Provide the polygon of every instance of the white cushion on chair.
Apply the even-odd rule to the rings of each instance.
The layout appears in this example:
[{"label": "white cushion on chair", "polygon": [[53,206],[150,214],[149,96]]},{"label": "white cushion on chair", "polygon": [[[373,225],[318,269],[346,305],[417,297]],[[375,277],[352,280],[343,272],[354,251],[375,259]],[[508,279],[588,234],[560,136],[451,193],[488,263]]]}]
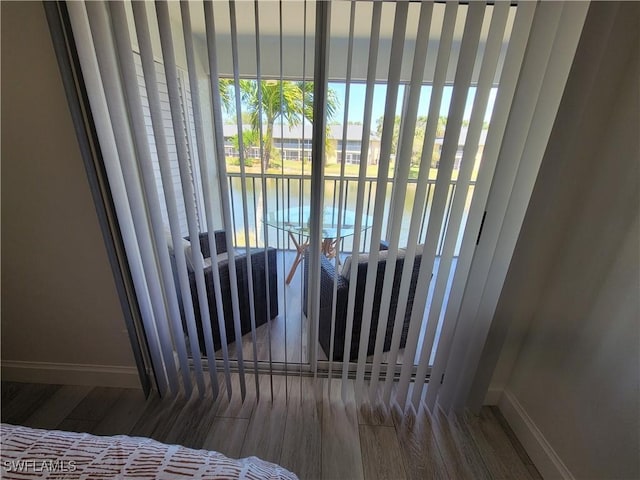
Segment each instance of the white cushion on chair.
[{"label": "white cushion on chair", "polygon": [[342,266],[340,273],[342,276],[348,280],[350,275],[351,263],[352,257],[348,256],[345,260]]},{"label": "white cushion on chair", "polygon": [[[184,254],[188,270],[192,273],[195,269],[195,266],[193,262],[192,247],[190,241],[182,238],[180,251],[181,249]],[[168,248],[170,255],[175,255],[175,250],[173,242],[171,233],[169,229],[165,228],[165,235]],[[203,256],[203,262],[206,268],[209,265],[210,267],[210,259],[208,265],[205,261]]]},{"label": "white cushion on chair", "polygon": [[[352,265],[352,256],[348,256],[343,265],[342,269],[340,273],[344,277],[348,280],[350,276],[350,273]],[[358,264],[368,263],[369,259],[369,253],[362,253],[358,255]],[[378,253],[378,262],[386,261],[388,254],[389,250],[380,250]],[[405,249],[400,248],[397,252],[396,258],[399,259],[404,257],[406,253]],[[416,256],[421,255],[423,245],[418,245],[416,249]]]}]

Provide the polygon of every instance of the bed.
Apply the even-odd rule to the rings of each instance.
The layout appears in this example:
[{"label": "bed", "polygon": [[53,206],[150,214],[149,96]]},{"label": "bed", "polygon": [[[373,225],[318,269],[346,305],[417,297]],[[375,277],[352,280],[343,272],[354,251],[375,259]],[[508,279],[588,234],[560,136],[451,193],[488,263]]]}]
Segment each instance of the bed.
[{"label": "bed", "polygon": [[235,460],[213,451],[196,450],[174,445],[167,445],[151,439],[123,436],[100,437],[91,434],[34,429],[27,427],[2,424],[0,428],[1,458],[0,477],[4,479],[86,479],[110,479],[115,478],[144,480],[157,478],[166,479],[182,478],[217,479],[297,479],[296,475],[280,466],[252,457]]}]

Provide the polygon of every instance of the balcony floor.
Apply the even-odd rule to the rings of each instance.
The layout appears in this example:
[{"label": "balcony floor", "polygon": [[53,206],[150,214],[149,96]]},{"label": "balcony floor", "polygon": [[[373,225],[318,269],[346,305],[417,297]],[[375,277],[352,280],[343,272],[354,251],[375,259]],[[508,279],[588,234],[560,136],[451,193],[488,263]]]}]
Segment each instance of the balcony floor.
[{"label": "balcony floor", "polygon": [[[285,285],[284,280],[295,257],[295,252],[281,249],[277,254],[279,309],[280,314],[269,323],[256,327],[256,341],[257,361],[270,361],[269,344],[271,345],[271,362],[278,363],[304,364],[309,362],[308,351],[308,321],[302,310],[303,270],[302,263],[298,268],[289,286]],[[245,361],[254,359],[252,336],[250,332],[242,337],[242,354]],[[229,359],[237,359],[237,354],[235,341],[229,345]],[[318,344],[318,360],[327,360],[327,355]],[[426,313],[429,310],[434,281],[432,281],[427,302]],[[426,330],[426,321],[423,321],[420,333],[419,346]],[[402,365],[404,349],[400,349],[397,362]],[[434,272],[438,268],[440,257],[435,258]],[[445,296],[444,302],[448,301],[449,291],[448,287]],[[387,351],[382,356],[382,362],[386,363]],[[222,359],[222,351],[217,351],[217,358]],[[436,334],[436,345],[440,332],[440,326]],[[418,349],[415,358],[416,364],[420,354]],[[454,258],[453,267],[458,258]],[[373,360],[371,355],[368,360]]]}]

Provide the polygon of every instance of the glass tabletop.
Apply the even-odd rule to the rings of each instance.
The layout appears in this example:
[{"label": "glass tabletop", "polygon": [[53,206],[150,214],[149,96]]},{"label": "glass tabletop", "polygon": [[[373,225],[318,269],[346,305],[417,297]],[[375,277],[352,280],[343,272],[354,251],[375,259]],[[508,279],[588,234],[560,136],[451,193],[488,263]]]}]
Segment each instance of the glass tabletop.
[{"label": "glass tabletop", "polygon": [[[309,222],[311,209],[307,206],[303,207],[292,207],[275,211],[269,212],[266,225],[298,235],[306,236],[310,236]],[[348,237],[355,233],[355,219],[356,215],[353,211],[343,209],[340,213],[338,208],[330,207],[323,208],[322,231],[322,237],[325,239],[333,239],[338,238],[338,225],[339,215],[343,216],[340,228],[340,238]],[[362,215],[362,230],[370,228],[373,223],[373,217],[370,215]]]}]

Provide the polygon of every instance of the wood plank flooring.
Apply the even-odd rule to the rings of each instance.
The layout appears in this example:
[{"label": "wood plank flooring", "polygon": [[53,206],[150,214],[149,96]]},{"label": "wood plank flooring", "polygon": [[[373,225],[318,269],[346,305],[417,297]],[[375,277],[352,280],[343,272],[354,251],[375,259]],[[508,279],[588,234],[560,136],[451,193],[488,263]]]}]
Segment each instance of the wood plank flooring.
[{"label": "wood plank flooring", "polygon": [[215,450],[234,458],[254,455],[280,464],[294,472],[302,479],[473,479],[482,478],[537,479],[541,478],[498,410],[492,407],[484,407],[478,416],[470,414],[448,418],[441,410],[430,414],[422,406],[416,414],[401,412],[397,406],[390,409],[380,406],[355,406],[352,383],[347,385],[347,403],[342,402],[340,380],[333,380],[330,398],[327,379],[273,376],[273,401],[270,394],[270,381],[268,377],[261,378],[260,400],[256,401],[252,378],[247,381],[247,396],[244,402],[240,399],[237,375],[233,380],[233,393],[229,399],[224,381],[220,381],[220,394],[214,399],[209,392],[201,399],[196,392],[189,398],[160,399],[153,393],[147,400],[140,390],[102,387],[84,387],[2,382],[1,422],[41,428],[88,432],[99,435],[123,434],[150,437],[163,442]]}]

